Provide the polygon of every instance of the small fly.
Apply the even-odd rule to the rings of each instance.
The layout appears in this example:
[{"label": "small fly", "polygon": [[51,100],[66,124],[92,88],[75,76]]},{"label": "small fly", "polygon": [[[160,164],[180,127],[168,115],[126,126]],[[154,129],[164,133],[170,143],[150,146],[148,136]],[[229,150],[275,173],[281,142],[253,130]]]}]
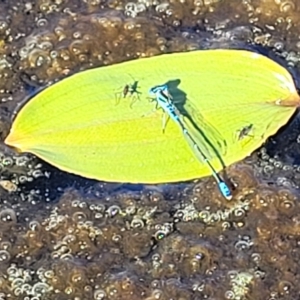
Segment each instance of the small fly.
[{"label": "small fly", "polygon": [[248,125],[241,128],[242,129],[237,130],[237,137],[238,141],[240,141],[244,139],[244,138],[248,136],[249,137],[254,137],[252,136],[254,135],[250,134],[253,129],[254,125],[252,123]]},{"label": "small fly", "polygon": [[136,101],[140,101],[140,96],[141,92],[138,91],[139,87],[138,85],[138,81],[134,80],[133,84],[126,84],[120,92],[115,93],[116,101],[116,105],[118,105],[120,103],[121,99],[130,98],[131,100],[130,107],[131,109],[133,105]]}]

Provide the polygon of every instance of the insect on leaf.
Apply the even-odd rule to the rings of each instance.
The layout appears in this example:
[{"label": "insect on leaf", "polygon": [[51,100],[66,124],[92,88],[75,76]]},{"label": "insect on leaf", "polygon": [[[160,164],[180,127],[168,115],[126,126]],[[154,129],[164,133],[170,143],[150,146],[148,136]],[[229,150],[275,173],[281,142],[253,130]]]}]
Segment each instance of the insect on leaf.
[{"label": "insect on leaf", "polygon": [[[60,169],[86,177],[107,181],[139,183],[154,183],[182,181],[210,175],[210,171],[205,163],[198,160],[183,137],[180,128],[170,119],[166,124],[166,129],[162,132],[162,110],[153,111],[155,103],[149,101],[149,88],[166,83],[175,103],[189,129],[197,141],[203,148],[215,169],[219,171],[224,167],[244,158],[257,148],[271,135],[287,122],[299,105],[299,98],[292,78],[288,71],[277,63],[259,54],[242,50],[207,50],[183,53],[176,53],[141,59],[85,71],[74,75],[50,86],[27,102],[17,115],[5,143],[23,152],[30,152]],[[127,86],[131,88],[130,93],[122,94],[123,88]],[[121,86],[121,94],[116,96],[116,92]],[[138,97],[138,101],[133,101],[134,97]]]}]

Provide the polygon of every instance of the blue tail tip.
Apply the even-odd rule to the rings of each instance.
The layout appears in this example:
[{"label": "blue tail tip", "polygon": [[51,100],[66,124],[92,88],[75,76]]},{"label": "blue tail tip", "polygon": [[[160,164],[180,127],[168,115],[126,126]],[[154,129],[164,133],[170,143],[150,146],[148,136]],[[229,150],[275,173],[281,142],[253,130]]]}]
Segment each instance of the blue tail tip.
[{"label": "blue tail tip", "polygon": [[226,183],[224,182],[220,182],[219,184],[219,188],[222,194],[227,200],[231,200],[232,199],[232,195],[230,189]]}]

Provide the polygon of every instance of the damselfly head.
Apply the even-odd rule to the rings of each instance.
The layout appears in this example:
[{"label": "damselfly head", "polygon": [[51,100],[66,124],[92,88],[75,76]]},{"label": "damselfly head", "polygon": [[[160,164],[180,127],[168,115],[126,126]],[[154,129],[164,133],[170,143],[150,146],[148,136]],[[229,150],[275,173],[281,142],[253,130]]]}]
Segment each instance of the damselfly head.
[{"label": "damselfly head", "polygon": [[156,94],[158,93],[162,93],[168,91],[168,87],[165,85],[158,85],[153,87],[152,87],[149,92],[151,94],[157,95]]}]

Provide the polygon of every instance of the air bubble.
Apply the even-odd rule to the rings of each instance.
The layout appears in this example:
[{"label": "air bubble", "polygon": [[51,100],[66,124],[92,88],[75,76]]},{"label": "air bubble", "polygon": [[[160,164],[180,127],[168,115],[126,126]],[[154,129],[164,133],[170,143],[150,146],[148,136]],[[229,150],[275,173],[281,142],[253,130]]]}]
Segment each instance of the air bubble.
[{"label": "air bubble", "polygon": [[88,56],[84,54],[80,54],[78,57],[78,60],[82,63],[90,61],[89,60]]},{"label": "air bubble", "polygon": [[60,256],[60,258],[61,260],[72,261],[74,260],[74,256],[70,253],[67,253]]},{"label": "air bubble", "polygon": [[73,200],[71,204],[73,206],[71,207],[77,208],[75,207],[79,207],[80,201],[81,200],[75,199],[77,200]]},{"label": "air bubble", "polygon": [[230,300],[235,299],[235,295],[233,291],[229,290],[227,291],[226,291],[224,296],[225,296],[226,299]]},{"label": "air bubble", "polygon": [[292,283],[291,283],[287,281],[280,281],[278,286],[279,292],[282,295],[288,295],[293,287]]},{"label": "air bubble", "polygon": [[234,246],[238,251],[242,251],[247,250],[249,249],[251,245],[250,246],[249,242],[241,240],[237,242],[236,242]]},{"label": "air bubble", "polygon": [[117,215],[122,213],[122,211],[120,207],[116,205],[112,205],[114,206],[110,206],[107,210],[107,214],[108,212],[109,217],[115,217]]},{"label": "air bubble", "polygon": [[134,218],[131,222],[131,227],[134,228],[143,228],[144,226],[144,222],[143,220],[136,217],[137,218]]},{"label": "air bubble", "polygon": [[94,295],[94,299],[97,300],[101,300],[105,298],[107,296],[105,291],[101,289],[97,289],[99,290],[95,290]]},{"label": "air bubble", "polygon": [[127,21],[126,23],[125,21],[124,28],[126,30],[132,30],[136,27],[136,23],[133,21]]},{"label": "air bubble", "polygon": [[21,287],[25,282],[26,281],[22,278],[16,278],[12,281],[11,285],[13,289],[18,288],[16,287]]},{"label": "air bubble", "polygon": [[77,283],[79,283],[83,281],[83,274],[78,270],[74,272],[76,273],[71,276],[71,281],[76,284]]},{"label": "air bubble", "polygon": [[0,31],[2,34],[6,32],[5,31],[9,28],[9,24],[5,21],[1,20],[0,23]]},{"label": "air bubble", "polygon": [[86,221],[87,219],[87,217],[85,213],[81,212],[75,212],[72,216],[72,220],[77,223],[77,222],[81,222],[82,223]]},{"label": "air bubble", "polygon": [[155,9],[157,13],[163,13],[168,9],[169,5],[169,3],[164,3],[157,5]]},{"label": "air bubble", "polygon": [[77,31],[73,33],[73,38],[77,39],[81,39],[82,37],[82,33],[79,31]]},{"label": "air bubble", "polygon": [[37,221],[34,220],[30,222],[28,226],[31,231],[37,231],[41,229],[41,224]]},{"label": "air bubble", "polygon": [[282,169],[284,170],[282,171],[292,171],[292,166],[288,165],[284,165]]},{"label": "air bubble", "polygon": [[44,27],[48,25],[48,20],[44,18],[40,19],[37,21],[37,27]]},{"label": "air bubble", "polygon": [[235,210],[234,208],[233,215],[235,218],[236,221],[236,218],[241,219],[245,216],[245,210],[241,208],[236,208]]},{"label": "air bubble", "polygon": [[8,274],[10,278],[14,278],[19,276],[20,274],[19,275],[19,270],[17,268],[15,264],[12,264],[7,270],[7,274]]},{"label": "air bubble", "polygon": [[12,244],[8,241],[4,241],[0,243],[0,249],[5,250],[11,250],[12,248]]},{"label": "air bubble", "polygon": [[203,222],[208,222],[210,218],[210,212],[208,211],[204,211],[206,210],[202,211],[199,213],[199,218],[203,220]]},{"label": "air bubble", "polygon": [[21,177],[20,175],[18,179],[19,183],[21,183],[22,184],[28,182],[28,178],[24,175],[21,175]]},{"label": "air bubble", "polygon": [[13,288],[14,295],[16,296],[20,296],[22,293],[22,288],[20,287],[16,287],[18,288]]},{"label": "air bubble", "polygon": [[284,13],[292,12],[295,11],[295,3],[293,1],[287,0],[288,1],[283,1],[285,2],[281,3],[280,7],[280,11]]},{"label": "air bubble", "polygon": [[13,164],[13,159],[9,157],[7,157],[2,160],[2,165],[5,167],[11,167]]},{"label": "air bubble", "polygon": [[116,241],[116,243],[120,241],[122,237],[120,236],[122,235],[114,234],[113,233],[112,239],[115,243]]},{"label": "air bubble", "polygon": [[160,230],[158,231],[154,234],[155,239],[159,241],[160,240],[164,239],[166,237],[166,233],[163,231]]},{"label": "air bubble", "polygon": [[32,176],[35,178],[43,177],[44,175],[41,170],[35,170],[32,172]]},{"label": "air bubble", "polygon": [[59,54],[58,51],[54,50],[50,52],[50,57],[53,59],[57,58]]},{"label": "air bubble", "polygon": [[261,258],[262,259],[260,254],[258,253],[253,253],[251,256],[252,260],[256,263],[257,263],[261,262]]},{"label": "air bubble", "polygon": [[82,40],[76,40],[72,42],[69,47],[71,53],[73,53],[75,55],[79,55],[87,52],[88,51],[87,47],[87,43],[86,43]]},{"label": "air bubble", "polygon": [[9,261],[11,257],[9,252],[5,250],[0,250],[0,263],[5,263]]},{"label": "air bubble", "polygon": [[1,211],[0,212],[0,221],[4,223],[8,223],[13,224],[11,223],[16,223],[17,219],[16,215],[14,210],[12,209],[6,208],[8,209],[5,209]]},{"label": "air bubble", "polygon": [[125,210],[126,215],[134,215],[136,212],[136,207],[133,205],[129,205],[131,206],[127,206]]},{"label": "air bubble", "polygon": [[55,275],[53,271],[52,270],[48,270],[44,272],[44,274],[45,278],[50,279],[52,279]]},{"label": "air bubble", "polygon": [[30,284],[26,283],[22,285],[21,289],[23,294],[26,293],[24,294],[29,294],[31,292],[32,288],[32,286]]},{"label": "air bubble", "polygon": [[71,295],[73,292],[73,288],[71,286],[67,286],[64,291],[67,295]]},{"label": "air bubble", "polygon": [[74,235],[68,234],[70,235],[66,235],[63,239],[62,242],[68,244],[70,244],[76,242],[77,239],[75,235]]}]

